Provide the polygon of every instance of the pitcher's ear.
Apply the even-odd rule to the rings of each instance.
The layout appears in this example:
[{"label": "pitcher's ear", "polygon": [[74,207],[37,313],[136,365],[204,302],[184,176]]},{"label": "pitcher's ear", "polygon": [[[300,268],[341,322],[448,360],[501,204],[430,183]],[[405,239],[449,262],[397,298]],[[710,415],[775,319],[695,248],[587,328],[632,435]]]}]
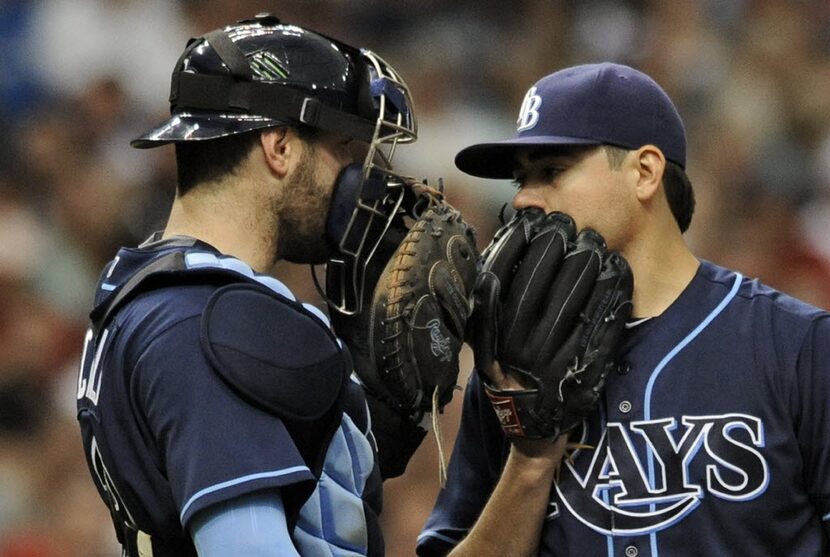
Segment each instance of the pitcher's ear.
[{"label": "pitcher's ear", "polygon": [[659,148],[653,145],[646,145],[635,151],[634,162],[639,176],[637,186],[637,197],[642,201],[652,198],[659,189],[661,184],[666,164],[665,156]]}]

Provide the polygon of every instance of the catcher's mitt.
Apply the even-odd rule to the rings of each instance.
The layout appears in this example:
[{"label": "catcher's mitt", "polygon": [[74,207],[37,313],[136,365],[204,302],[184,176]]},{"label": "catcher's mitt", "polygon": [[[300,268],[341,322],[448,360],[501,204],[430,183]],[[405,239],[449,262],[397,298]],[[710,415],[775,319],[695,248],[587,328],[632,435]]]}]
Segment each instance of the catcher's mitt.
[{"label": "catcher's mitt", "polygon": [[[408,218],[395,221],[398,226],[412,224],[404,231],[391,230],[367,268],[364,289],[369,289],[366,307],[353,316],[331,311],[332,322],[336,333],[348,346],[354,360],[356,373],[365,387],[373,418],[373,430],[378,441],[383,477],[399,476],[426,431],[416,427],[428,411],[441,410],[451,399],[458,375],[458,357],[470,311],[470,298],[477,271],[478,256],[473,229],[463,219],[458,211],[444,201],[442,192],[414,181],[406,185],[413,191],[415,200]],[[401,456],[390,465],[391,451]]]},{"label": "catcher's mitt", "polygon": [[[498,232],[483,255],[484,263],[474,289],[475,308],[469,332],[477,369],[504,431],[508,436],[534,439],[552,437],[572,430],[591,412],[603,388],[617,344],[631,310],[633,278],[626,260],[619,254],[607,251],[603,238],[593,230],[586,229],[577,234],[573,220],[563,213],[544,214],[540,209],[528,209],[520,212]],[[495,360],[504,372],[518,380],[525,388],[521,390],[498,390],[488,378]]]}]

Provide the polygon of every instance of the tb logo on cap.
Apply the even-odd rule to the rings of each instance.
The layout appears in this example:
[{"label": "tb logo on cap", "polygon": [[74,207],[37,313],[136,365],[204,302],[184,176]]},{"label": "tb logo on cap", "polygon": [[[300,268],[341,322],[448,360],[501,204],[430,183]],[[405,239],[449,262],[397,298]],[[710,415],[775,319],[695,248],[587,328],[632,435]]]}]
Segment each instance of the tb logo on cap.
[{"label": "tb logo on cap", "polygon": [[537,123],[539,118],[539,114],[538,110],[542,102],[542,97],[536,94],[537,88],[534,86],[529,89],[524,98],[520,109],[520,113],[517,122],[517,131],[521,131],[533,128]]}]

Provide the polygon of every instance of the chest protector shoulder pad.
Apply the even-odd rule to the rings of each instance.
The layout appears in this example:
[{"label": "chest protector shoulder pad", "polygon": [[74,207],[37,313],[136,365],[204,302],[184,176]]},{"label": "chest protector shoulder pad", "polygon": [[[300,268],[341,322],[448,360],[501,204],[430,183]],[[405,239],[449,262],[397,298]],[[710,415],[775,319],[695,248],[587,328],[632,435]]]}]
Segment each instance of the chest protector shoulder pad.
[{"label": "chest protector shoulder pad", "polygon": [[348,359],[332,332],[321,319],[302,304],[283,297],[256,284],[236,283],[218,289],[208,302],[202,320],[201,340],[203,349],[221,378],[242,396],[254,404],[285,419],[302,421],[319,419],[333,406],[348,376]]}]

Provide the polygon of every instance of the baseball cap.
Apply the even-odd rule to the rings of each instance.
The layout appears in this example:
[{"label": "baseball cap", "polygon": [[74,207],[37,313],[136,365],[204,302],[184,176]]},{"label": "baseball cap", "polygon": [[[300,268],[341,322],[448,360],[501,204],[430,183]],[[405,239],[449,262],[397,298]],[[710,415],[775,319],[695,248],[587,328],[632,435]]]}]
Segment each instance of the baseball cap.
[{"label": "baseball cap", "polygon": [[455,159],[456,166],[465,173],[484,178],[508,179],[513,177],[516,150],[525,146],[588,145],[608,144],[635,150],[646,144],[656,145],[668,159],[685,168],[686,158],[686,143],[684,127],[678,111],[664,90],[649,76],[629,66],[611,63],[597,63],[564,68],[541,79],[530,88],[524,98],[517,122],[517,131],[512,139],[476,144],[459,151]]}]

